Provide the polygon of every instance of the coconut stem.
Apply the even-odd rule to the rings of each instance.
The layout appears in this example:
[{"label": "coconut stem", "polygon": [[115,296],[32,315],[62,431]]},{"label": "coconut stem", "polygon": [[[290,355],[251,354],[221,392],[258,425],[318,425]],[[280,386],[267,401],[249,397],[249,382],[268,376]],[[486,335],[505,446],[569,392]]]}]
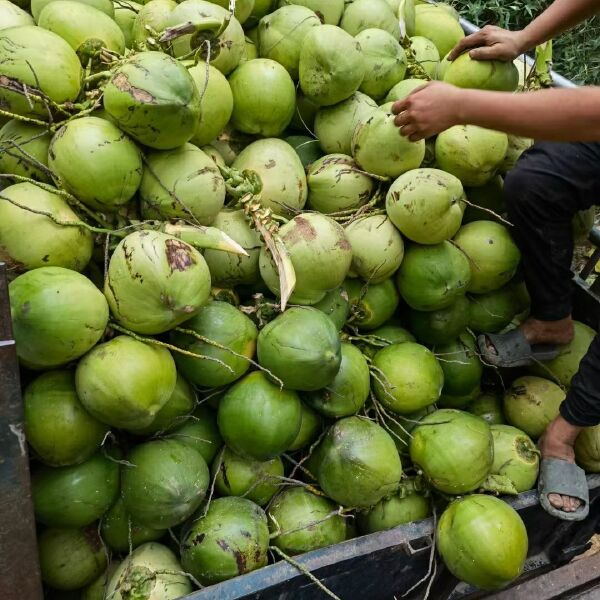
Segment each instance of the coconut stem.
[{"label": "coconut stem", "polygon": [[281,557],[287,562],[296,568],[307,577],[325,593],[335,600],[342,600],[330,590],[315,576],[305,567],[297,561],[292,558],[276,546],[270,546],[270,550]]},{"label": "coconut stem", "polygon": [[182,240],[198,249],[210,249],[223,251],[244,256],[249,256],[244,248],[229,236],[217,228],[198,225],[185,225],[181,223],[177,223],[161,222],[159,226],[160,230],[167,234]]},{"label": "coconut stem", "polygon": [[411,78],[420,79],[431,81],[431,77],[417,60],[409,37],[405,35],[400,40],[401,45],[405,51],[407,58],[407,70]]},{"label": "coconut stem", "polygon": [[17,120],[25,122],[44,127],[48,128],[48,122],[46,122],[41,120],[23,116],[12,112],[0,109],[0,115],[8,118]]},{"label": "coconut stem", "polygon": [[138,341],[144,343],[163,347],[171,351],[179,353],[194,358],[218,363],[234,375],[233,369],[228,365],[222,361],[213,357],[206,356],[182,349],[174,345],[151,338],[147,337],[141,336],[111,321],[109,324],[110,328],[129,336]]}]

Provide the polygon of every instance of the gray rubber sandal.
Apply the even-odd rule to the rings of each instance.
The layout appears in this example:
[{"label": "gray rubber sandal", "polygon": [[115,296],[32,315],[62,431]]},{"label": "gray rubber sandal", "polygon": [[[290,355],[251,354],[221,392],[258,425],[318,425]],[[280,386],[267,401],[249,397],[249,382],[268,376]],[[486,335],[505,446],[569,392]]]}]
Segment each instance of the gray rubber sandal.
[{"label": "gray rubber sandal", "polygon": [[[542,344],[530,345],[526,338],[520,329],[515,329],[503,334],[483,334],[478,337],[478,345],[483,361],[497,367],[520,367],[551,360],[557,357],[560,351],[558,345]],[[488,346],[488,342],[494,347],[495,353]]]},{"label": "gray rubber sandal", "polygon": [[[562,459],[550,458],[543,458],[541,462],[540,474],[538,482],[539,499],[542,506],[550,515],[559,519],[569,521],[579,521],[585,519],[589,513],[589,492],[584,470],[575,464]],[[557,494],[569,496],[580,500],[582,504],[575,512],[567,512],[552,505],[548,498],[548,494]]]}]

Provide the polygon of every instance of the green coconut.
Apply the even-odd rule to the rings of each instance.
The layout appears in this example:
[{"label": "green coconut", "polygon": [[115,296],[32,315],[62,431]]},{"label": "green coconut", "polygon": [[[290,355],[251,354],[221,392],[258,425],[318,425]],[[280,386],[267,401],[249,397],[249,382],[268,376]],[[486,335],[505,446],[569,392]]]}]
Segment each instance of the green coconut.
[{"label": "green coconut", "polygon": [[[25,177],[46,183],[50,183],[50,176],[47,170],[48,160],[48,151],[51,135],[44,127],[13,119],[3,125],[0,129],[0,173]],[[8,4],[8,0],[0,0]]]},{"label": "green coconut", "polygon": [[544,432],[548,424],[559,416],[559,408],[565,397],[565,392],[556,384],[551,381],[535,376],[523,376],[514,380],[504,397],[504,413],[508,422],[521,430],[534,439],[538,439]]},{"label": "green coconut", "polygon": [[[415,58],[415,62],[424,70],[429,77],[433,78],[437,72],[440,61],[440,54],[434,42],[420,35],[415,35],[410,38],[410,45]],[[426,83],[424,80],[422,84]]]},{"label": "green coconut", "polygon": [[199,452],[188,445],[178,441],[169,439],[152,441],[137,446],[129,453],[127,460],[132,466],[124,466],[121,476],[121,493],[126,510],[137,523],[155,529],[167,529],[183,522],[192,515],[200,505],[207,491],[210,479],[208,467]]},{"label": "green coconut", "polygon": [[90,414],[99,420],[112,426],[135,431],[148,426],[152,423],[160,409],[166,404],[173,392],[176,382],[176,368],[172,357],[166,348],[143,343],[123,334],[97,346],[79,362],[76,372],[76,386],[78,397]]},{"label": "green coconut", "polygon": [[336,509],[335,504],[326,498],[314,494],[304,487],[298,486],[285,489],[277,495],[269,507],[267,513],[273,544],[289,555],[295,555],[340,543],[346,539],[347,531],[345,519],[339,515],[332,515]]},{"label": "green coconut", "polygon": [[12,322],[18,357],[25,366],[36,369],[46,369],[60,366],[79,358],[94,346],[103,334],[108,322],[108,306],[104,297],[89,279],[74,271],[60,267],[41,267],[20,275],[9,284]]},{"label": "green coconut", "polygon": [[46,529],[38,536],[38,547],[40,567],[42,578],[45,583],[55,589],[65,591],[77,590],[87,585],[93,581],[104,571],[107,562],[106,551],[95,526],[91,526],[84,529],[64,528],[66,529],[50,528]]},{"label": "green coconut", "polygon": [[173,0],[151,0],[142,6],[135,19],[132,30],[133,46],[135,48],[145,49],[149,39],[153,37],[151,31],[160,32],[164,30],[168,25],[171,13],[177,6],[177,3]]},{"label": "green coconut", "polygon": [[294,148],[306,170],[309,166],[323,156],[320,146],[319,141],[312,137],[304,135],[293,135],[285,138],[285,140]]},{"label": "green coconut", "polygon": [[506,211],[504,200],[504,194],[503,190],[504,186],[503,178],[498,175],[482,186],[467,188],[465,190],[469,204],[466,208],[463,220],[464,224],[472,221],[485,219],[492,220],[499,220],[496,216],[487,211],[491,211],[501,217]]},{"label": "green coconut", "polygon": [[247,170],[255,172],[260,179],[262,185],[259,197],[261,205],[265,208],[270,208],[277,214],[289,217],[296,211],[304,207],[307,197],[307,187],[306,178],[303,166],[297,154],[291,146],[285,141],[273,138],[255,141],[242,150],[232,163],[233,168],[242,171]]},{"label": "green coconut", "polygon": [[409,328],[416,337],[419,342],[430,345],[437,344],[447,344],[451,342],[466,328],[468,321],[468,315],[469,301],[463,296],[456,299],[450,306],[433,311],[418,311],[410,309],[408,313],[408,322]]},{"label": "green coconut", "polygon": [[200,118],[196,126],[191,142],[198,146],[208,144],[222,132],[231,118],[234,100],[230,84],[222,73],[211,65],[199,63],[188,70],[195,83],[200,95]]},{"label": "green coconut", "polygon": [[444,373],[444,386],[441,393],[451,396],[464,396],[470,394],[475,388],[479,388],[483,371],[483,365],[479,357],[475,341],[472,335],[465,331],[451,342],[436,345],[433,350],[437,357]]},{"label": "green coconut", "polygon": [[15,4],[14,4],[8,0],[0,0],[0,29],[6,29],[11,27],[30,26],[34,25],[33,17],[27,12]]},{"label": "green coconut", "polygon": [[437,547],[447,568],[459,579],[484,590],[497,590],[505,587],[520,575],[523,571],[528,551],[528,538],[525,526],[519,515],[514,509],[501,499],[479,494],[455,500],[444,512],[438,524],[436,533]]},{"label": "green coconut", "polygon": [[226,165],[224,158],[221,154],[214,146],[210,145],[205,145],[200,147],[201,150],[205,152],[218,167],[225,167]]},{"label": "green coconut", "polygon": [[360,92],[356,92],[347,99],[333,106],[328,106],[319,108],[314,121],[314,131],[323,151],[329,154],[339,153],[347,155],[351,155],[351,144],[354,131],[359,122],[367,119],[377,107],[376,102],[366,95]]},{"label": "green coconut", "polygon": [[457,298],[464,295],[471,278],[471,271],[468,259],[463,252],[450,242],[445,241],[440,244],[428,246],[412,245],[406,249],[403,261],[397,273],[397,283],[400,293],[408,305],[415,310],[427,311],[436,310],[447,307],[454,303]]},{"label": "green coconut", "polygon": [[267,324],[259,333],[257,344],[258,362],[274,376],[280,379],[284,386],[289,389],[308,391],[318,390],[332,383],[340,367],[341,361],[340,337],[334,323],[322,311],[307,307],[292,307]]},{"label": "green coconut", "polygon": [[399,455],[391,437],[382,427],[371,421],[360,417],[352,416],[341,419],[334,423],[323,440],[318,450],[318,463],[317,476],[319,484],[325,493],[337,503],[350,507],[369,507],[378,503],[381,499],[394,493],[398,488],[402,473],[402,467]]},{"label": "green coconut", "polygon": [[183,570],[176,556],[169,548],[155,542],[149,542],[138,547],[122,561],[114,572],[107,585],[106,598],[113,600],[127,600],[135,598],[143,598],[149,600],[174,600],[192,593],[192,585],[187,575]]},{"label": "green coconut", "polygon": [[349,98],[360,86],[364,77],[366,65],[359,43],[350,35],[338,27],[331,25],[323,25],[311,29],[303,41],[299,62],[299,80],[303,93],[311,100],[320,106],[330,106]]},{"label": "green coconut", "polygon": [[104,88],[103,100],[106,111],[122,130],[139,142],[151,148],[164,150],[179,147],[193,137],[200,114],[200,95],[194,80],[182,63],[163,53],[154,51],[134,54],[112,72],[112,76]]},{"label": "green coconut", "polygon": [[[104,212],[113,212],[131,200],[141,183],[143,167],[141,153],[132,140],[108,120],[91,116],[71,121],[57,131],[49,146],[48,165],[61,182],[62,186],[91,208]],[[49,6],[56,6],[58,0]]]},{"label": "green coconut", "polygon": [[469,413],[453,409],[440,409],[424,417],[413,431],[410,443],[410,455],[413,463],[421,469],[428,480],[438,490],[447,494],[462,494],[474,491],[483,483],[489,473],[493,463],[493,440],[490,427],[483,419]]},{"label": "green coconut", "polygon": [[77,53],[84,67],[104,48],[121,55],[125,49],[125,39],[123,33],[112,17],[87,4],[72,0],[52,0],[41,12],[37,20],[38,26],[57,34],[67,42]]},{"label": "green coconut", "polygon": [[330,25],[338,25],[345,8],[344,0],[329,0],[325,3],[321,0],[279,0],[278,5],[280,7],[295,5],[300,5],[310,9],[315,12],[322,23]]},{"label": "green coconut", "polygon": [[467,257],[471,266],[471,277],[466,291],[478,294],[489,292],[499,289],[513,277],[520,261],[520,252],[513,240],[508,229],[502,224],[491,221],[474,221],[463,226],[454,238],[454,243]]},{"label": "green coconut", "polygon": [[308,195],[308,206],[313,210],[326,214],[335,213],[359,208],[369,201],[375,186],[374,181],[358,167],[351,156],[340,154],[329,154],[313,162],[307,171]]},{"label": "green coconut", "polygon": [[405,523],[410,523],[428,518],[431,514],[431,501],[424,496],[416,492],[406,492],[401,484],[402,492],[383,499],[368,511],[359,514],[357,519],[360,531],[365,535],[394,528]]},{"label": "green coconut", "polygon": [[265,566],[268,560],[269,533],[266,516],[263,510],[248,499],[235,497],[213,499],[206,514],[194,522],[182,543],[181,549],[182,565],[185,571],[192,574],[202,585],[209,585],[235,577]]},{"label": "green coconut", "polygon": [[285,451],[294,441],[300,429],[302,416],[300,402],[296,393],[290,390],[282,389],[269,381],[266,375],[261,372],[253,372],[243,378],[229,389],[219,403],[218,416],[218,424],[220,432],[228,446],[239,455],[262,461],[270,460]]},{"label": "green coconut", "polygon": [[108,430],[107,426],[99,422],[88,414],[78,399],[76,393],[73,373],[68,371],[50,371],[39,376],[27,386],[23,396],[26,439],[37,455],[45,464],[56,467],[78,464],[90,458],[100,447]]},{"label": "green coconut", "polygon": [[158,334],[167,331],[197,315],[208,299],[211,285],[209,270],[200,252],[186,242],[160,232],[152,231],[137,231],[123,238],[113,253],[109,263],[104,289],[112,314],[119,323],[130,330],[144,334]]},{"label": "green coconut", "polygon": [[204,404],[200,404],[191,415],[182,419],[183,423],[169,432],[166,437],[170,439],[174,439],[192,447],[201,454],[207,464],[211,464],[214,458],[220,449],[223,443],[217,424],[216,412]]},{"label": "green coconut", "polygon": [[247,36],[246,35],[245,42],[245,56],[241,59],[240,64],[242,64],[245,62],[259,58],[258,49],[256,43]]},{"label": "green coconut", "polygon": [[311,9],[301,5],[291,4],[282,7],[261,19],[258,28],[258,48],[260,57],[271,59],[278,62],[286,69],[293,80],[298,80],[300,53],[306,37],[313,27],[317,27],[321,25],[319,18]]},{"label": "green coconut", "polygon": [[504,159],[499,168],[500,172],[505,174],[513,168],[523,153],[533,145],[534,139],[508,134],[508,149]]},{"label": "green coconut", "polygon": [[[261,58],[246,62],[240,66],[230,75],[229,79],[234,101],[234,105],[231,124],[238,130],[245,133],[260,135],[264,137],[275,137],[281,135],[289,124],[294,114],[296,96],[294,83],[289,75],[281,65],[273,60]],[[265,96],[264,89],[269,89],[269,94]]]},{"label": "green coconut", "polygon": [[541,365],[537,365],[530,367],[530,371],[537,375],[553,379],[561,385],[566,387],[570,386],[572,378],[579,369],[579,364],[588,351],[593,340],[597,334],[593,329],[578,321],[574,321],[574,338],[570,343],[562,347],[559,354],[556,358]]},{"label": "green coconut", "polygon": [[407,138],[399,134],[398,129],[394,123],[395,115],[385,107],[381,108],[371,113],[369,117],[358,124],[354,132],[352,140],[352,155],[358,164],[366,171],[381,177],[398,177],[406,172],[419,167],[425,155],[425,140],[412,142]]},{"label": "green coconut", "polygon": [[194,409],[198,400],[197,395],[193,387],[178,373],[175,387],[167,402],[163,406],[156,414],[151,424],[144,428],[135,431],[134,433],[138,435],[145,435],[162,434],[172,430],[179,426],[186,421]]},{"label": "green coconut", "polygon": [[[76,53],[66,41],[50,31],[31,25],[17,27],[12,27],[0,30],[0,63],[2,67],[2,76],[8,78],[11,85],[4,85],[0,91],[0,104],[4,110],[21,115],[48,120],[50,115],[44,99],[36,90],[57,104],[75,101],[79,95],[82,77],[82,68]],[[26,87],[27,94],[23,93]]]},{"label": "green coconut", "polygon": [[225,446],[215,459],[212,466],[212,476],[215,481],[215,488],[220,496],[233,496],[244,497],[261,506],[266,505],[279,489],[279,485],[284,475],[284,466],[280,457],[261,462],[250,458],[245,458],[236,454]]},{"label": "green coconut", "polygon": [[115,460],[99,452],[86,461],[76,465],[57,467],[44,466],[35,471],[32,477],[32,496],[36,518],[39,522],[52,527],[83,527],[89,525],[101,517],[116,499],[119,489],[119,466]]},{"label": "green coconut", "polygon": [[465,35],[461,26],[456,18],[443,8],[426,4],[415,7],[415,35],[424,37],[430,40],[435,44],[440,56],[444,56],[453,49],[456,45]]},{"label": "green coconut", "polygon": [[488,60],[473,60],[467,51],[450,63],[445,71],[443,80],[448,83],[461,88],[473,88],[485,90],[511,92],[515,91],[518,85],[518,71],[515,65],[510,61]]},{"label": "green coconut", "polygon": [[[248,19],[253,12],[254,6],[254,0],[236,0],[234,15],[236,19],[241,23],[239,24],[244,24]],[[229,0],[207,0],[212,3],[216,4],[224,8],[229,10],[230,4]]]},{"label": "green coconut", "polygon": [[372,359],[378,350],[392,344],[397,344],[409,341],[413,342],[416,341],[413,334],[403,327],[393,324],[386,324],[369,332],[361,337],[360,343],[358,344],[364,354]]},{"label": "green coconut", "polygon": [[600,472],[600,426],[586,427],[579,433],[574,446],[577,463],[588,472],[595,473]]},{"label": "green coconut", "polygon": [[178,368],[192,384],[202,387],[217,387],[229,384],[238,379],[247,372],[256,348],[257,330],[251,319],[235,307],[225,302],[212,301],[202,308],[197,315],[184,324],[183,328],[194,332],[207,342],[183,332],[173,332],[172,341],[176,346],[208,358],[202,359],[176,353],[175,360]]},{"label": "green coconut", "polygon": [[210,225],[223,207],[226,193],[224,180],[213,160],[204,152],[192,144],[188,143],[172,150],[149,152],[146,157],[147,165],[142,178],[140,190],[142,214],[147,219],[186,219],[202,225]]},{"label": "green coconut", "polygon": [[469,295],[468,324],[469,328],[475,332],[490,333],[497,333],[501,331],[510,324],[513,319],[521,310],[521,306],[514,286],[507,285],[497,290],[483,294]]},{"label": "green coconut", "polygon": [[393,102],[405,99],[407,97],[416,89],[426,84],[425,80],[419,79],[404,79],[391,88],[385,97],[384,103]]},{"label": "green coconut", "polygon": [[138,13],[142,8],[142,4],[128,0],[127,5],[120,5],[117,1],[113,2],[114,8],[114,19],[121,30],[123,34],[125,42],[125,47],[129,49],[133,48],[133,29],[136,17]]},{"label": "green coconut", "polygon": [[313,306],[326,314],[331,319],[338,330],[342,329],[350,313],[350,305],[347,291],[346,291],[343,286],[327,293],[322,300]]},{"label": "green coconut", "polygon": [[[77,0],[81,3],[92,7],[104,13],[112,19],[115,15],[115,9],[111,1],[112,0]],[[31,0],[31,13],[36,21],[38,20],[43,9],[49,4],[56,0]]]},{"label": "green coconut", "polygon": [[517,494],[532,489],[537,479],[540,459],[540,453],[533,441],[523,432],[515,427],[501,424],[491,426],[494,443],[494,460],[491,470],[491,474],[507,477],[513,485]]},{"label": "green coconut", "polygon": [[110,578],[119,564],[113,562],[109,564],[102,574],[84,588],[81,591],[80,595],[76,600],[105,600],[107,587]]},{"label": "green coconut", "polygon": [[[295,217],[279,229],[279,235],[287,250],[295,271],[296,283],[289,301],[296,304],[309,305],[314,304],[322,300],[327,292],[339,287],[348,273],[352,259],[352,249],[341,226],[334,220],[318,213],[306,213]],[[259,261],[261,275],[268,288],[276,295],[280,295],[278,271],[270,253],[263,246]]]},{"label": "green coconut", "polygon": [[344,13],[340,22],[340,27],[355,37],[361,32],[367,29],[379,29],[387,32],[397,41],[400,37],[400,29],[397,16],[394,13],[390,5],[384,0],[355,0],[347,4]]},{"label": "green coconut", "polygon": [[456,395],[443,392],[441,395],[437,405],[441,408],[453,408],[462,410],[466,410],[470,403],[478,397],[481,393],[481,389],[479,385],[477,385],[471,390],[464,394]]},{"label": "green coconut", "polygon": [[503,411],[503,403],[500,395],[493,393],[485,393],[480,395],[466,407],[467,411],[479,416],[492,425],[504,424],[505,422]]},{"label": "green coconut", "polygon": [[374,391],[377,398],[385,407],[396,413],[407,415],[434,403],[439,399],[444,381],[444,373],[434,354],[422,345],[412,342],[404,342],[399,344],[392,344],[378,351],[373,359],[373,368]]},{"label": "green coconut", "polygon": [[404,257],[404,244],[401,236],[390,220],[384,215],[372,215],[353,220],[345,229],[346,236],[352,247],[352,261],[350,274],[358,276],[373,284],[381,283],[392,276],[398,269]]},{"label": "green coconut", "polygon": [[260,251],[262,244],[259,235],[256,230],[250,227],[250,223],[243,210],[224,209],[218,213],[212,224],[216,228],[228,235],[244,248],[249,256],[236,255],[218,250],[205,249],[204,256],[210,272],[211,280],[214,284],[226,286],[245,285],[251,285],[260,281],[260,275],[258,263]]},{"label": "green coconut", "polygon": [[[230,17],[228,9],[213,3],[202,0],[184,0],[173,9],[167,22],[167,26],[174,27],[188,22],[200,25],[207,22],[214,22],[227,23],[226,27],[215,40],[214,36],[215,30],[205,32],[201,30],[190,34],[180,36],[173,40],[172,47],[176,57],[188,55],[193,51],[200,50],[199,55],[200,62],[205,62],[210,55],[210,63],[226,76],[239,65],[245,54],[245,35],[240,23],[236,17]],[[207,38],[210,42],[210,51],[205,41]]]},{"label": "green coconut", "polygon": [[437,244],[454,236],[460,227],[465,206],[465,194],[460,180],[454,176],[438,169],[424,168],[412,170],[400,176],[391,186],[386,197],[386,211],[393,224],[410,240],[423,244]]},{"label": "green coconut", "polygon": [[301,425],[298,433],[294,441],[287,450],[291,453],[304,448],[315,441],[321,431],[323,421],[318,413],[302,403],[301,407],[302,411]]},{"label": "green coconut", "polygon": [[367,360],[358,348],[349,343],[341,343],[341,354],[342,358],[339,370],[333,381],[323,389],[303,395],[303,399],[313,408],[326,417],[335,419],[356,414],[365,403],[369,396],[370,390],[370,374]]},{"label": "green coconut", "polygon": [[[61,196],[28,182],[24,182],[7,187],[2,192],[3,197],[0,201],[0,260],[6,262],[10,269],[19,272],[48,266],[61,267],[75,271],[82,271],[87,265],[92,255],[93,243],[92,235],[86,228],[67,225],[71,222],[80,222],[80,219]],[[31,210],[42,211],[50,216],[31,212]],[[55,220],[65,223],[60,225]]]},{"label": "green coconut", "polygon": [[435,153],[438,166],[445,171],[458,177],[465,186],[481,186],[488,182],[497,172],[508,150],[508,138],[505,133],[470,125],[455,125],[440,133],[435,141]]},{"label": "green coconut", "polygon": [[362,330],[372,330],[382,325],[392,317],[398,307],[400,298],[392,279],[387,279],[381,283],[375,284],[366,283],[361,280],[347,280],[344,285],[348,293],[351,307],[351,324]]},{"label": "green coconut", "polygon": [[101,523],[101,532],[102,538],[106,545],[112,550],[119,553],[128,553],[142,544],[153,541],[158,541],[164,536],[166,531],[163,529],[154,529],[135,523],[131,518],[126,509],[122,498],[120,496],[104,516]]},{"label": "green coconut", "polygon": [[360,43],[365,59],[366,66],[364,79],[359,89],[366,94],[374,99],[381,99],[388,93],[391,88],[404,78],[407,66],[407,60],[406,53],[397,40],[398,38],[381,29],[365,29],[356,36],[356,40]]}]

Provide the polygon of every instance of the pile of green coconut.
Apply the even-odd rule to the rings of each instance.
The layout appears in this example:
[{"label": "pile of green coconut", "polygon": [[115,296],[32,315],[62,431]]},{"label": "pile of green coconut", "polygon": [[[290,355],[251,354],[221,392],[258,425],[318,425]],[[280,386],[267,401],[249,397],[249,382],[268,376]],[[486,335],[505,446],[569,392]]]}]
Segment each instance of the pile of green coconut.
[{"label": "pile of green coconut", "polygon": [[[481,362],[475,341],[477,334],[513,328],[528,315],[529,296],[518,272],[520,254],[511,237],[502,197],[503,177],[532,141],[472,126],[456,126],[427,141],[410,142],[395,128],[391,105],[432,78],[465,87],[516,92],[528,84],[519,64],[444,58],[465,34],[451,6],[398,0],[151,0],[143,5],[127,0],[0,0],[0,260],[7,264],[13,327],[21,373],[41,571],[48,599],[170,600],[298,555],[437,515],[436,548],[453,575],[483,589],[502,589],[521,574],[528,550],[526,526],[506,499],[535,487],[540,456],[534,443],[554,416],[595,332],[577,322],[575,339],[554,361],[534,369],[499,371]],[[600,471],[600,429],[584,431],[576,447],[579,463],[590,471]],[[585,235],[589,214],[573,223],[578,235]]]}]

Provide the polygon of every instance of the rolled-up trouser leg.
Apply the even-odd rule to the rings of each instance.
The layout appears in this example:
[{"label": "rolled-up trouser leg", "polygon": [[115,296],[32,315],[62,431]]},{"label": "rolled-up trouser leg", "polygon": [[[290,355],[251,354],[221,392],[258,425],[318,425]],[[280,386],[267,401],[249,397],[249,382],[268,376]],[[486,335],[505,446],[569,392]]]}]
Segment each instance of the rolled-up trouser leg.
[{"label": "rolled-up trouser leg", "polygon": [[600,424],[600,335],[596,335],[587,353],[581,361],[578,371],[573,378],[565,400],[561,405],[560,412],[564,419],[572,425],[588,427]]},{"label": "rolled-up trouser leg", "polygon": [[572,277],[571,266],[573,246],[572,219],[576,213],[600,202],[600,143],[555,143],[543,142],[536,144],[523,154],[515,167],[507,176],[505,181],[504,194],[509,220],[513,225],[511,232],[521,251],[523,272],[531,298],[531,316],[541,320],[557,320],[567,317],[571,312]]}]

